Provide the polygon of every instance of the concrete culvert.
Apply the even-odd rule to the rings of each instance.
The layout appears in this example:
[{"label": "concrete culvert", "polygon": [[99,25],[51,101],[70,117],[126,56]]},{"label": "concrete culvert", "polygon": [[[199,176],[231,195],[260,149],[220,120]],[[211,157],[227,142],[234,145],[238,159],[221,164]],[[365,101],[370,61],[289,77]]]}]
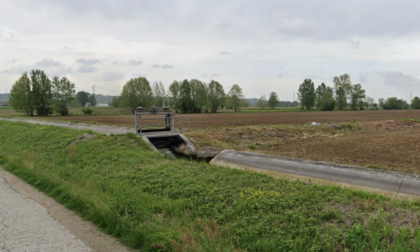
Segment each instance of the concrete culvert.
[{"label": "concrete culvert", "polygon": [[220,151],[212,151],[196,150],[194,146],[184,135],[176,133],[172,133],[174,134],[152,135],[142,136],[142,139],[150,145],[154,149],[163,153],[168,153],[168,151],[176,156],[180,156],[187,157],[199,160],[204,160],[209,161],[217,155]]}]

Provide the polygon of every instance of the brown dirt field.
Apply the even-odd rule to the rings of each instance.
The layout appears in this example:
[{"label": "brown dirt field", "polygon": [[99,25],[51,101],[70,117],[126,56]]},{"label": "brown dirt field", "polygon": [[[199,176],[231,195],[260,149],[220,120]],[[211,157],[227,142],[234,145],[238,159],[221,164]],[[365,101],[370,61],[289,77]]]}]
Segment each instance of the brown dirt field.
[{"label": "brown dirt field", "polygon": [[404,121],[388,121],[342,124],[335,128],[328,126],[315,127],[290,125],[276,126],[254,126],[223,129],[214,129],[186,133],[198,148],[203,149],[218,150],[227,148],[278,156],[328,162],[402,171],[416,173],[420,173],[420,123]]},{"label": "brown dirt field", "polygon": [[[322,112],[302,112],[294,113],[290,112],[268,113],[238,113],[200,114],[176,115],[190,118],[190,127],[193,128],[219,127],[234,126],[259,125],[295,124],[307,124],[312,122],[333,123],[360,121],[374,121],[395,119],[402,118],[420,118],[420,110],[396,110],[388,111],[380,110],[378,111],[344,111]],[[110,124],[134,127],[134,116],[130,115],[119,116],[73,116],[67,117],[51,116],[46,119],[53,120],[61,120],[83,122],[93,122],[101,124]]]}]

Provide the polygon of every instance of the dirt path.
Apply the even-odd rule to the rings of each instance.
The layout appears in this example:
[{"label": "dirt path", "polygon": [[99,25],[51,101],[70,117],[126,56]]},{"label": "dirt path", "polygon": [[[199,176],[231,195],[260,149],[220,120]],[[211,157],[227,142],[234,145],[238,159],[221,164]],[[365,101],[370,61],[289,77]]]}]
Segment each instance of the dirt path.
[{"label": "dirt path", "polygon": [[65,252],[85,252],[96,251],[100,252],[131,251],[121,244],[114,238],[101,232],[91,223],[84,220],[49,197],[30,186],[20,179],[4,170],[0,166],[0,251],[9,252],[29,252],[33,251],[54,252],[58,251]]}]

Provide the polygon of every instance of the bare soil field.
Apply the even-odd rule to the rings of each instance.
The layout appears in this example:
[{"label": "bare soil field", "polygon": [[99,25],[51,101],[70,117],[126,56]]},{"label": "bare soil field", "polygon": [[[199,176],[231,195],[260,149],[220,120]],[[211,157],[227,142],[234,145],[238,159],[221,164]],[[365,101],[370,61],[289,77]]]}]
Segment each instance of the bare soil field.
[{"label": "bare soil field", "polygon": [[[331,123],[370,121],[388,120],[392,119],[407,118],[420,118],[420,110],[394,110],[390,111],[380,110],[378,111],[344,111],[322,112],[302,112],[292,113],[288,112],[270,113],[240,113],[236,114],[232,113],[204,114],[191,114],[185,115],[181,114],[177,115],[185,118],[189,117],[191,128],[221,127],[234,126],[261,125],[294,124],[307,124],[312,122]],[[113,116],[72,116],[68,117],[52,116],[46,118],[53,120],[60,120],[106,124],[121,125],[130,127],[134,127],[134,116],[130,115],[117,115]],[[184,119],[184,126],[187,124]]]},{"label": "bare soil field", "polygon": [[211,150],[232,149],[262,153],[270,155],[336,163],[402,171],[416,173],[420,173],[420,123],[405,121],[396,121],[389,120],[372,122],[339,124],[334,127],[328,126],[301,126],[291,125],[235,127],[224,129],[212,129],[186,133],[198,148]]}]

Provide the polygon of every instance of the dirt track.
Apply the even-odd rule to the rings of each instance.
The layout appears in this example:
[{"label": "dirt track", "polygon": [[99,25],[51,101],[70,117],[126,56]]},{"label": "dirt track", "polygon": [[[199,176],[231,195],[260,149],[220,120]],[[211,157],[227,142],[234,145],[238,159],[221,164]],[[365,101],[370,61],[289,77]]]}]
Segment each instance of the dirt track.
[{"label": "dirt track", "polygon": [[[389,111],[380,110],[376,111],[344,111],[322,112],[302,112],[294,113],[290,112],[268,113],[236,113],[200,114],[176,115],[190,118],[190,124],[191,128],[217,127],[234,126],[259,125],[264,124],[272,125],[273,124],[305,124],[315,122],[329,123],[334,122],[372,121],[420,117],[420,110],[395,110]],[[134,127],[134,116],[129,115],[123,116],[82,116],[60,117],[48,117],[49,120],[59,120],[85,122],[94,122],[104,124],[113,124]]]}]

